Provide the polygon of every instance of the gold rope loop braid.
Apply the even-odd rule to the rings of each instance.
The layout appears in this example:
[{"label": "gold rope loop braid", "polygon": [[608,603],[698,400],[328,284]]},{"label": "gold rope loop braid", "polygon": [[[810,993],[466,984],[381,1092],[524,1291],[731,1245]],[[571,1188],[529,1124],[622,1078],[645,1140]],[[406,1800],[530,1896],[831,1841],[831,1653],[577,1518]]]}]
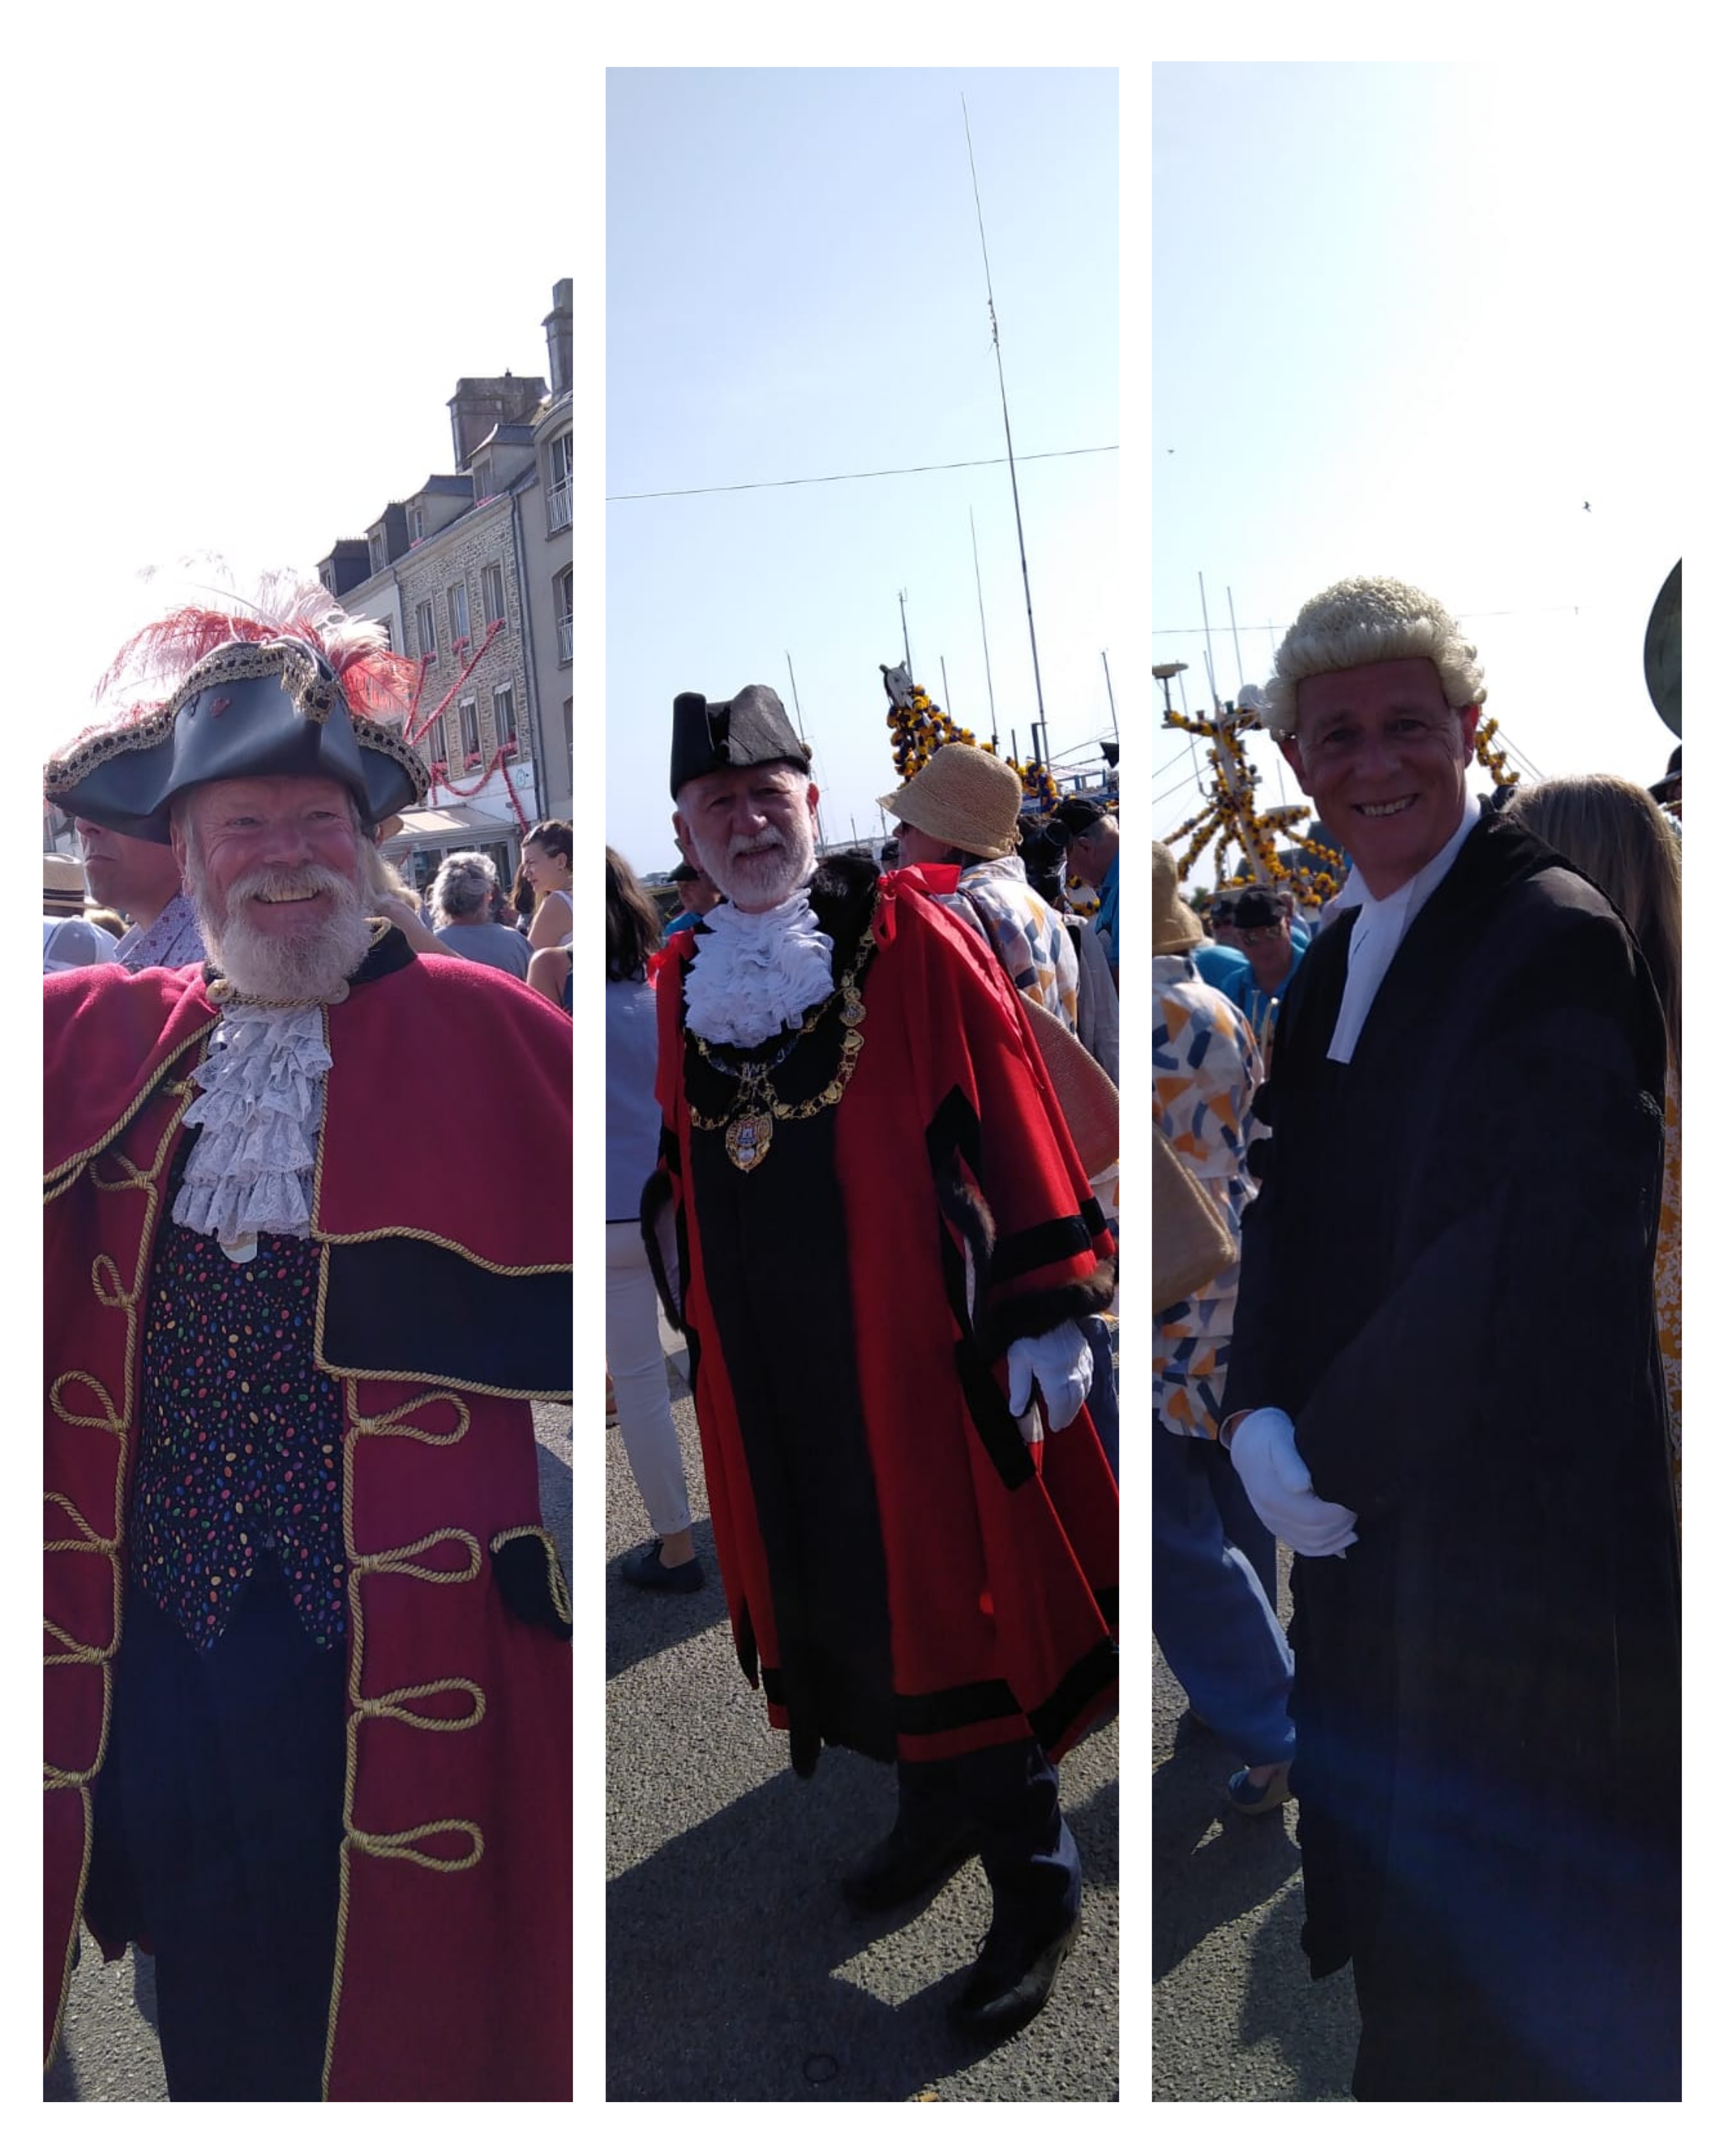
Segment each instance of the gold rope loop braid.
[{"label": "gold rope loop braid", "polygon": [[[430,1681],[398,1688],[385,1695],[366,1698],[356,1705],[353,1717],[397,1720],[415,1728],[434,1732],[458,1732],[475,1727],[486,1712],[487,1698],[480,1686],[464,1679]],[[403,1702],[454,1693],[465,1693],[472,1705],[460,1716],[416,1714]]]},{"label": "gold rope loop braid", "polygon": [[[476,1823],[459,1820],[444,1820],[386,1835],[374,1835],[349,1825],[347,1836],[352,1846],[375,1857],[405,1859],[430,1870],[444,1872],[459,1872],[478,1865],[485,1853],[485,1837]],[[413,1846],[413,1843],[443,1831],[465,1834],[472,1844],[469,1854],[459,1858],[435,1857]]]}]

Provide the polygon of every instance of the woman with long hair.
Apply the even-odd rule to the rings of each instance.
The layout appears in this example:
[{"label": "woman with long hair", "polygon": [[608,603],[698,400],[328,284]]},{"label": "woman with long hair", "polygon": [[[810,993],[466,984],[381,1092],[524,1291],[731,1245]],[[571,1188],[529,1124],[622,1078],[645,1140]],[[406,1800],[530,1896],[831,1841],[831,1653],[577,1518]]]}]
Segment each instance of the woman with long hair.
[{"label": "woman with long hair", "polygon": [[1572,864],[1610,899],[1630,927],[1646,960],[1665,1014],[1667,1049],[1665,1102],[1665,1168],[1656,1260],[1656,1288],[1660,1343],[1669,1409],[1673,1483],[1681,1529],[1681,850],[1677,833],[1647,789],[1612,773],[1556,778],[1516,792],[1507,811]]},{"label": "woman with long hair", "polygon": [[521,868],[536,896],[528,935],[533,951],[571,942],[572,937],[572,828],[567,822],[541,821],[524,835],[521,851]]},{"label": "woman with long hair", "polygon": [[640,1198],[657,1162],[661,1116],[654,1092],[657,1055],[656,998],[647,977],[647,962],[661,941],[659,914],[626,861],[606,848],[606,1018],[607,1195],[606,1358],[625,1451],[655,1538],[652,1545],[623,1558],[622,1577],[637,1587],[692,1593],[703,1584],[702,1569],[694,1553],[691,1514],[679,1440],[671,1413],[665,1355],[659,1332],[657,1293],[640,1232]]}]

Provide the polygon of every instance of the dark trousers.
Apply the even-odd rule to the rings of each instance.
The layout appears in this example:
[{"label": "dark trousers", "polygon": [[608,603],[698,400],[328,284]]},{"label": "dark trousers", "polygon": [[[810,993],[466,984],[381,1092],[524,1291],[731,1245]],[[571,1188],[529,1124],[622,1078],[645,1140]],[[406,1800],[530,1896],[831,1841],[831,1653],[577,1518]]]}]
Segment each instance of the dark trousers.
[{"label": "dark trousers", "polygon": [[295,1618],[275,1563],[266,1553],[218,1643],[199,1655],[141,1587],[131,1587],[117,1666],[109,1756],[95,1789],[95,1838],[86,1907],[100,1931],[145,1943],[155,1953],[159,2035],[171,2101],[319,2101],[333,1970],[345,1758],[346,1642],[320,1652]]},{"label": "dark trousers", "polygon": [[1039,1743],[1027,1740],[984,1749],[942,1762],[899,1762],[898,1829],[907,1836],[941,1840],[967,1828],[979,1839],[981,1861],[994,1896],[994,1930],[1010,1936],[1050,1937],[1077,1917],[1082,1877],[1076,1845],[1060,1810],[1058,1775]]}]

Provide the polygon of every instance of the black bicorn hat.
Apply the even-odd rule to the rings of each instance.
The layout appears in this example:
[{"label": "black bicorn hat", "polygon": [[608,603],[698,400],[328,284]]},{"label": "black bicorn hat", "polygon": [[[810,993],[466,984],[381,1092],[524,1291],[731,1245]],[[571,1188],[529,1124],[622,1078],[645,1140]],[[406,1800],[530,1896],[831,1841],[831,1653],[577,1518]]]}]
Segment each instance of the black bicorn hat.
[{"label": "black bicorn hat", "polygon": [[90,734],[47,764],[43,792],[55,805],[125,834],[165,842],[171,837],[170,803],[190,787],[223,779],[282,776],[334,778],[349,788],[363,818],[373,825],[424,798],[430,774],[398,727],[352,711],[339,677],[324,654],[300,637],[284,635],[258,642],[238,639],[220,645],[198,661],[162,704]]},{"label": "black bicorn hat", "polygon": [[700,692],[684,692],[675,698],[670,788],[674,800],[689,781],[719,771],[787,761],[807,774],[812,761],[809,749],[796,736],[779,697],[770,687],[751,684],[726,702],[710,702]]}]

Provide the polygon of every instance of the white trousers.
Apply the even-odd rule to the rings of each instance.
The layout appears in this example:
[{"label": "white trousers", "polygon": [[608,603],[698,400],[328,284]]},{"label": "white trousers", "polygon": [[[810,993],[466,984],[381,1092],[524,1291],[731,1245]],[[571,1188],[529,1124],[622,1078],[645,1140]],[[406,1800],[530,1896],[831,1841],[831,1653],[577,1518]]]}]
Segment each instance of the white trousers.
[{"label": "white trousers", "polygon": [[658,1327],[658,1301],[638,1221],[607,1223],[605,1332],[606,1361],[618,1408],[620,1432],[629,1466],[655,1536],[663,1538],[690,1527],[691,1514],[678,1438],[671,1412],[665,1356]]}]

